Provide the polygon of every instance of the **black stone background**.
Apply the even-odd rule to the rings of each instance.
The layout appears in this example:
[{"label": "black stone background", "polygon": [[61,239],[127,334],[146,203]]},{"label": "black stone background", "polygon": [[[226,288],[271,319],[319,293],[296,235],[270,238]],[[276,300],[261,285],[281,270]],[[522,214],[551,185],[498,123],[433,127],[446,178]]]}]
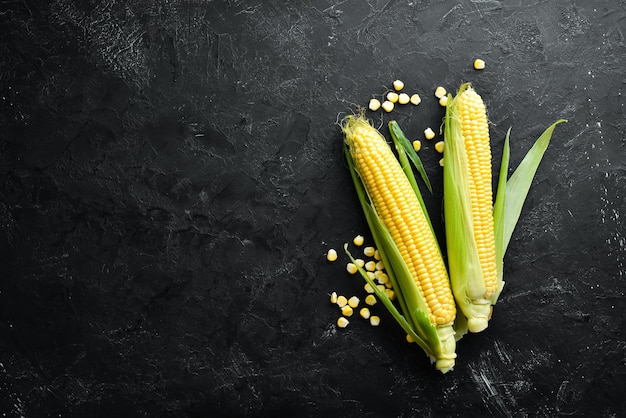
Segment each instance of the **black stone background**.
[{"label": "black stone background", "polygon": [[[26,0],[0,2],[0,407],[6,416],[360,416],[364,417],[515,416],[623,416],[626,369],[623,279],[626,271],[624,115],[626,3],[622,0],[497,1],[493,0],[332,1]],[[332,265],[323,256],[361,232],[369,238],[342,155],[338,119],[382,92],[398,77],[424,98],[420,107],[402,107],[390,115],[369,114],[377,125],[394,117],[413,140],[428,126],[438,129],[444,112],[431,93],[438,84],[452,90],[470,80],[488,104],[496,168],[506,130],[512,126],[512,163],[516,165],[535,138],[558,117],[570,120],[558,127],[533,186],[506,258],[505,288],[487,332],[460,340],[455,371],[440,375],[379,306],[382,324],[376,329],[356,317],[346,330],[334,326],[339,311],[328,302],[328,292],[363,296],[362,281],[344,272],[345,256]],[[421,153],[436,190],[426,201],[435,216],[441,211],[441,171],[431,142]],[[470,66],[476,56],[485,59],[488,68],[479,73]]]}]

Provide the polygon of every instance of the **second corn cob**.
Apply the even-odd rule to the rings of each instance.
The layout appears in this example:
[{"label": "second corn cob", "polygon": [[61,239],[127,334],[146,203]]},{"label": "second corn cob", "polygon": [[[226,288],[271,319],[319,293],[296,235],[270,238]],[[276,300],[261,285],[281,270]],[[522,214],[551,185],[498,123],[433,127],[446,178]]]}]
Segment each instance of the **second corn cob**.
[{"label": "second corn cob", "polygon": [[488,123],[485,105],[479,94],[468,84],[464,84],[454,99],[450,98],[446,112],[444,166],[444,206],[445,224],[451,281],[457,303],[466,318],[469,332],[479,332],[486,328],[490,318],[494,297],[502,287],[502,278],[498,276],[496,266],[496,251],[494,231],[491,154]]}]

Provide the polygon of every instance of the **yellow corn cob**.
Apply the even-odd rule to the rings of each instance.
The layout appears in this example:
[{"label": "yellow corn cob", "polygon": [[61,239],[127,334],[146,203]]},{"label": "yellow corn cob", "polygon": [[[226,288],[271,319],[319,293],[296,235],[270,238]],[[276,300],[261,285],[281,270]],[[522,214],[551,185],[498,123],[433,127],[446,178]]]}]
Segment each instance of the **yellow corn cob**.
[{"label": "yellow corn cob", "polygon": [[379,215],[390,232],[418,286],[428,303],[429,310],[428,314],[433,324],[439,325],[450,324],[454,321],[456,311],[444,263],[439,253],[432,233],[412,188],[389,146],[378,132],[364,124],[355,128],[352,137],[351,150],[355,158],[355,165],[361,176]]},{"label": "yellow corn cob", "polygon": [[454,365],[455,351],[454,331],[452,325],[456,316],[456,308],[446,269],[434,236],[417,197],[399,163],[382,135],[363,118],[357,117],[344,127],[347,142],[356,168],[377,213],[389,232],[405,262],[417,288],[427,305],[427,316],[430,322],[436,329],[443,347],[443,356],[437,359],[437,369],[448,370]]},{"label": "yellow corn cob", "polygon": [[470,86],[459,94],[455,100],[462,129],[462,136],[467,156],[469,187],[474,237],[477,245],[480,264],[484,276],[486,293],[482,297],[488,300],[497,288],[496,260],[494,230],[492,190],[492,174],[491,154],[488,123],[484,102],[478,93]]}]

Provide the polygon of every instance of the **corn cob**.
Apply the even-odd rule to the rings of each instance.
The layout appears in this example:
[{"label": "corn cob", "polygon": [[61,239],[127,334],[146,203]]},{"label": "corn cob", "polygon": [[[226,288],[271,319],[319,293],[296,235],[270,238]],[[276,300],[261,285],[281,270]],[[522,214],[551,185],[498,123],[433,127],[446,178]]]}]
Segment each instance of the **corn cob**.
[{"label": "corn cob", "polygon": [[497,274],[494,229],[490,141],[486,108],[481,98],[469,84],[464,84],[454,99],[449,101],[446,119],[446,150],[444,154],[444,207],[450,274],[453,290],[459,307],[468,320],[468,329],[472,332],[478,332],[486,328],[491,314],[492,298],[502,283]]},{"label": "corn cob", "polygon": [[[391,237],[409,274],[409,279],[400,281],[399,285],[406,307],[406,314],[413,323],[414,329],[422,334],[436,363],[436,367],[444,372],[452,369],[456,355],[453,324],[456,316],[456,309],[445,265],[431,227],[415,191],[397,159],[382,135],[363,118],[358,116],[347,118],[343,126],[345,137],[354,166],[371,202],[372,207]],[[418,310],[422,313],[436,333],[424,332],[424,325]],[[405,266],[388,266],[388,269],[402,270]]]}]

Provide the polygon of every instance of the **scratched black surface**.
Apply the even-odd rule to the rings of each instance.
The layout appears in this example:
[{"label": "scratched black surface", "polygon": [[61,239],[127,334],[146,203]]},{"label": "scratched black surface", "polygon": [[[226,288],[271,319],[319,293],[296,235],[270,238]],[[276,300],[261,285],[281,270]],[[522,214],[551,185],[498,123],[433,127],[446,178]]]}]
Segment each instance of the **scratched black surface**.
[{"label": "scratched black surface", "polygon": [[[620,0],[494,1],[197,1],[22,1],[0,2],[0,407],[6,416],[485,416],[623,416],[626,363],[624,284],[626,256],[625,115],[626,3]],[[398,77],[424,98],[421,106],[400,109],[392,114],[411,137],[439,124],[443,113],[431,93],[438,84],[453,89],[471,80],[488,105],[496,162],[506,130],[512,126],[514,165],[546,125],[561,117],[570,121],[558,128],[534,184],[506,258],[505,288],[487,332],[462,339],[455,371],[441,376],[383,311],[380,328],[355,320],[344,330],[336,329],[337,309],[328,303],[329,291],[361,295],[361,283],[344,272],[345,256],[333,265],[324,260],[325,251],[367,231],[342,156],[338,119],[390,85]],[[440,211],[441,177],[432,143],[421,152],[436,190],[426,201],[436,214]],[[488,62],[482,73],[470,68],[476,56]],[[390,117],[370,114],[375,123],[385,123]]]}]

